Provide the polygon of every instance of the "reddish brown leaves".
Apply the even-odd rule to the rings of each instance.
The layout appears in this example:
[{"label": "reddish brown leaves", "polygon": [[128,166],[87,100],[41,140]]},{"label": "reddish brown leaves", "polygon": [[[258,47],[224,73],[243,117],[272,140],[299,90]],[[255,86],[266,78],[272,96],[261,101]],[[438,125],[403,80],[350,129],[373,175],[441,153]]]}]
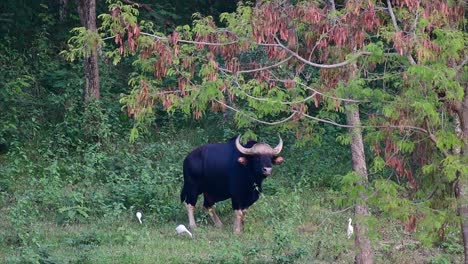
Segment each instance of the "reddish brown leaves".
[{"label": "reddish brown leaves", "polygon": [[401,55],[402,55],[406,54],[408,49],[410,46],[410,38],[400,31],[395,34],[393,38],[394,46],[395,50]]},{"label": "reddish brown leaves", "polygon": [[408,220],[404,223],[405,231],[408,233],[414,233],[416,230],[417,219],[415,215],[411,214],[408,218]]},{"label": "reddish brown leaves", "polygon": [[297,113],[293,116],[293,120],[298,121],[303,115],[303,114],[307,112],[307,108],[306,104],[302,103],[298,104],[296,104],[292,105],[292,111]]},{"label": "reddish brown leaves", "polygon": [[[254,78],[260,81],[263,81],[268,82],[270,80],[271,76],[269,71],[258,71],[254,73]],[[272,82],[269,84],[271,84],[270,88],[276,85],[277,84]]]},{"label": "reddish brown leaves", "polygon": [[185,87],[187,83],[187,82],[186,78],[183,77],[179,77],[178,80],[178,86],[181,92],[181,95],[184,96],[186,95],[185,91]]},{"label": "reddish brown leaves", "polygon": [[313,24],[317,24],[322,21],[323,17],[324,19],[325,17],[322,9],[318,8],[315,4],[315,3],[310,2],[306,2],[299,6],[296,12],[297,16],[302,18],[302,22],[307,22]]},{"label": "reddish brown leaves", "polygon": [[315,95],[313,98],[315,107],[318,108],[319,106],[319,98],[320,96],[319,95]]},{"label": "reddish brown leaves", "polygon": [[235,57],[226,62],[226,67],[228,70],[233,72],[234,74],[238,72],[240,66],[239,63],[238,59]]},{"label": "reddish brown leaves", "polygon": [[168,36],[168,39],[171,44],[176,45],[178,43],[179,39],[179,33],[176,31],[173,32],[173,33]]},{"label": "reddish brown leaves", "polygon": [[369,8],[363,12],[363,16],[362,21],[364,22],[363,24],[365,28],[367,31],[371,31],[375,29],[380,25],[380,21],[378,18],[375,13],[375,9],[373,8]]},{"label": "reddish brown leaves", "polygon": [[339,108],[341,104],[341,100],[337,99],[334,99],[334,103],[335,111],[337,111],[338,113],[339,109]]},{"label": "reddish brown leaves", "polygon": [[385,142],[385,148],[384,152],[386,164],[390,168],[394,169],[398,177],[402,177],[406,178],[409,182],[411,188],[415,191],[417,190],[417,183],[414,177],[413,178],[413,173],[411,169],[406,163],[403,157],[400,153],[400,149],[398,149],[395,143],[388,138]]},{"label": "reddish brown leaves", "polygon": [[127,105],[127,113],[129,117],[136,117],[145,109],[152,108],[154,105],[154,99],[150,92],[150,86],[145,80],[141,80],[140,83],[140,89],[136,95],[135,99],[136,99],[134,103]]},{"label": "reddish brown leaves", "polygon": [[130,51],[134,52],[136,48],[136,38],[138,38],[140,34],[140,30],[138,25],[132,25],[128,24],[126,27],[127,33],[127,41]]},{"label": "reddish brown leaves", "polygon": [[195,111],[194,110],[193,115],[196,120],[199,120],[201,118],[202,114],[203,113],[199,110]]},{"label": "reddish brown leaves", "polygon": [[163,108],[166,110],[171,106],[173,102],[172,101],[170,97],[171,96],[167,96],[167,95],[163,97]]},{"label": "reddish brown leaves", "polygon": [[344,45],[347,39],[349,33],[349,29],[345,26],[342,27],[338,26],[333,28],[330,35],[335,44],[339,47]]},{"label": "reddish brown leaves", "polygon": [[215,101],[212,101],[212,109],[215,113],[220,112],[218,111],[225,112],[226,110],[226,102],[224,98],[223,97],[220,101],[222,102],[222,104]]},{"label": "reddish brown leaves", "polygon": [[397,6],[402,7],[406,7],[411,11],[415,11],[420,5],[420,1],[418,0],[395,0],[393,1]]},{"label": "reddish brown leaves", "polygon": [[293,88],[295,87],[295,83],[294,80],[292,80],[288,79],[284,81],[284,86],[289,89]]},{"label": "reddish brown leaves", "polygon": [[281,6],[277,3],[271,2],[269,3],[264,3],[257,8],[254,12],[253,29],[253,35],[255,40],[259,43],[275,43],[274,36],[279,36],[279,39],[286,41],[290,39],[290,35],[295,33],[289,27],[292,15],[294,12],[293,6]]},{"label": "reddish brown leaves", "polygon": [[125,44],[123,41],[125,34],[127,35],[127,40],[126,44],[128,49],[132,52],[135,52],[136,48],[136,40],[140,35],[140,29],[138,25],[134,23],[130,23],[124,20],[121,16],[121,12],[120,8],[116,7],[111,10],[111,15],[113,19],[119,21],[122,28],[113,27],[113,32],[115,36],[114,42],[119,46],[119,50],[120,54],[123,54],[125,49]]},{"label": "reddish brown leaves", "polygon": [[357,49],[358,48],[362,48],[364,45],[365,35],[366,33],[362,31],[359,31],[354,34],[354,40],[356,44]]},{"label": "reddish brown leaves", "polygon": [[156,78],[160,79],[166,76],[168,67],[173,64],[172,63],[172,59],[173,60],[171,51],[169,49],[162,41],[156,41],[153,43],[152,50],[153,54],[157,54],[159,55],[157,60],[155,61],[153,65],[154,69],[154,74]]}]

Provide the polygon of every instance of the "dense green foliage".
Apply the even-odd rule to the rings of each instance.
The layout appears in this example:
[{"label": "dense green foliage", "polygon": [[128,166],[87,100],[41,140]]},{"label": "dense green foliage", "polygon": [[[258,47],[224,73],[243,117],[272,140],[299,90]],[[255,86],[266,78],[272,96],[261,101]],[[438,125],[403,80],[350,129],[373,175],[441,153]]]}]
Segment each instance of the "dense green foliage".
[{"label": "dense green foliage", "polygon": [[[369,232],[378,263],[450,263],[461,262],[463,252],[457,203],[452,187],[461,174],[467,174],[467,159],[454,150],[463,146],[449,104],[463,99],[466,82],[466,65],[461,71],[453,61],[460,61],[465,54],[466,32],[422,18],[414,27],[416,39],[408,50],[419,57],[414,65],[403,56],[383,56],[394,44],[394,30],[390,22],[382,25],[378,33],[369,34],[365,50],[371,54],[358,62],[364,73],[355,79],[337,82],[334,88],[324,92],[321,101],[315,101],[298,83],[287,89],[246,76],[220,75],[211,80],[223,61],[220,57],[206,58],[210,52],[190,44],[180,46],[179,57],[174,57],[163,78],[155,78],[155,63],[166,58],[160,54],[147,57],[127,49],[122,54],[109,37],[116,32],[127,32],[109,13],[109,4],[98,0],[100,35],[92,35],[79,25],[75,1],[70,1],[65,9],[65,18],[60,18],[61,8],[57,1],[4,1],[0,6],[0,84],[0,263],[181,263],[190,258],[197,263],[299,263],[325,262],[352,263],[356,251],[351,240],[344,239],[347,219],[352,216],[351,208],[364,192],[372,215],[365,220],[370,228]],[[231,211],[229,201],[218,204],[220,216],[228,226],[221,230],[216,230],[200,207],[195,219],[201,225],[193,241],[175,235],[174,226],[186,222],[185,210],[178,197],[182,181],[182,160],[195,147],[208,142],[220,142],[242,133],[270,142],[276,139],[278,131],[285,141],[285,163],[275,169],[274,176],[266,180],[263,197],[248,212],[244,236],[233,237],[231,230]],[[139,23],[140,29],[161,37],[178,30],[181,39],[192,40],[211,33],[217,23],[227,27],[248,43],[253,6],[240,5],[235,12],[235,0],[224,6],[218,1],[160,1],[156,4],[146,1],[153,9],[131,7],[110,0],[110,9],[119,5],[131,25]],[[304,108],[294,110],[337,123],[344,123],[343,106],[332,97],[362,99],[361,111],[366,129],[364,134],[370,183],[365,186],[359,185],[360,177],[353,172],[349,150],[350,136],[343,128],[309,119],[282,123],[277,127],[260,124],[245,116],[272,121],[286,118],[291,105],[280,102],[300,102]],[[84,84],[82,58],[94,38],[102,45],[100,65],[101,100],[84,105],[82,91]],[[328,84],[324,73],[308,65],[304,71],[308,79],[292,75],[291,69],[287,67],[277,69],[277,75],[322,89]],[[159,97],[158,92],[177,85],[181,75],[192,80],[185,97]],[[213,102],[228,97],[219,88],[228,82],[239,82],[239,86],[233,88],[232,100],[241,112],[234,113]],[[239,54],[245,62],[257,61],[261,65],[271,64],[265,50],[255,45]],[[383,125],[405,125],[425,128],[426,134],[404,129],[378,129]],[[409,19],[411,13],[403,4],[396,12],[400,23],[412,25]],[[143,50],[153,45],[154,38],[147,35],[138,39],[138,48]],[[194,75],[182,67],[184,56],[197,62]],[[151,104],[140,104],[142,83],[146,83]],[[144,224],[139,226],[134,215],[138,209],[144,212]],[[430,34],[425,31],[429,22],[441,27]],[[301,24],[298,31],[302,39],[307,37],[306,24]],[[425,46],[427,39],[436,44],[440,49]],[[333,70],[326,74],[338,76],[345,71]],[[344,59],[344,55],[334,49],[333,54]]]}]

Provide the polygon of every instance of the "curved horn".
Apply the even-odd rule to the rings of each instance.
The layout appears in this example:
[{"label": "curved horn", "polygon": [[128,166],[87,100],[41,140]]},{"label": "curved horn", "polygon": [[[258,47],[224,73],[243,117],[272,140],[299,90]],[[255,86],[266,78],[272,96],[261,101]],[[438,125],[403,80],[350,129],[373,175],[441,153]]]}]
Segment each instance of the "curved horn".
[{"label": "curved horn", "polygon": [[236,139],[235,143],[236,145],[237,150],[243,154],[248,155],[254,154],[252,152],[252,149],[246,148],[243,147],[240,142],[240,134]]},{"label": "curved horn", "polygon": [[278,155],[281,151],[283,146],[283,142],[281,137],[279,135],[279,142],[277,146],[273,149],[273,155]]}]

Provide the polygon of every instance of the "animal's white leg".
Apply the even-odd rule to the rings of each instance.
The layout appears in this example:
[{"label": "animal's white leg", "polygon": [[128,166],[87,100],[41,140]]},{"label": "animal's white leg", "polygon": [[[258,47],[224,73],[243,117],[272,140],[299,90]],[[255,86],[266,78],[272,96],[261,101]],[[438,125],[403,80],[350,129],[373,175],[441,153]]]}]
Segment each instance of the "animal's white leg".
[{"label": "animal's white leg", "polygon": [[207,212],[210,216],[216,227],[217,227],[221,228],[223,225],[219,217],[215,211],[213,207],[208,207],[210,208],[205,208]]},{"label": "animal's white leg", "polygon": [[196,225],[194,217],[194,213],[195,207],[193,205],[187,204],[186,205],[187,212],[188,214],[189,222],[189,226],[192,231],[195,227],[196,229]]},{"label": "animal's white leg", "polygon": [[246,215],[247,209],[243,209],[242,212],[242,217],[241,221],[242,219],[242,223],[243,225],[245,221],[245,217]]},{"label": "animal's white leg", "polygon": [[241,210],[235,210],[234,213],[234,233],[239,234],[242,232],[242,227],[243,215],[243,211]]}]

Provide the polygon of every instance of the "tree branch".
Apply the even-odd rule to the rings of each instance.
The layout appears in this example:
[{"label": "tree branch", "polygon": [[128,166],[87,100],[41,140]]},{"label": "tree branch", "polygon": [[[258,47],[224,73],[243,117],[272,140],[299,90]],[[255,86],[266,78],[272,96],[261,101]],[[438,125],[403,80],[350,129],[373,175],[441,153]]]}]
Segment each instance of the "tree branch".
[{"label": "tree branch", "polygon": [[278,121],[272,122],[264,121],[253,117],[243,112],[216,99],[212,99],[216,102],[235,112],[239,113],[247,117],[252,120],[262,124],[269,125],[278,125],[282,123],[286,122],[291,119],[295,116],[297,112],[295,111],[288,117],[284,119]]},{"label": "tree branch", "polygon": [[[177,40],[177,42],[183,43],[194,44],[210,46],[219,46],[230,45],[238,43],[238,40],[224,43],[203,42],[186,40]],[[162,41],[168,41],[168,38],[166,37],[162,37],[152,34],[144,32],[142,32],[139,34],[149,36]]]},{"label": "tree branch", "polygon": [[283,49],[302,62],[306,64],[314,67],[332,69],[332,68],[336,68],[344,66],[354,61],[358,58],[363,55],[371,55],[371,53],[369,52],[359,52],[355,54],[354,54],[353,58],[351,58],[345,61],[339,63],[333,64],[322,64],[314,63],[304,58],[295,52],[291,50],[282,44],[279,39],[275,36],[275,39],[278,45]]},{"label": "tree branch", "polygon": [[[437,138],[430,130],[428,119],[426,118],[424,121],[426,125],[427,129],[427,133],[431,141],[433,141],[436,146],[437,146],[438,141]],[[445,157],[449,156],[449,154],[445,149],[441,149],[442,153],[446,156]]]},{"label": "tree branch", "polygon": [[[315,92],[311,95],[303,99],[296,101],[276,101],[269,98],[262,98],[253,96],[245,92],[241,89],[239,89],[244,95],[252,99],[259,101],[268,101],[273,103],[277,103],[285,105],[292,105],[309,101],[311,99],[316,96],[317,92]],[[232,81],[240,88],[240,85],[237,81],[237,80]]]},{"label": "tree branch", "polygon": [[419,18],[419,12],[420,11],[416,10],[416,15],[413,23],[412,25],[411,32],[414,36],[416,34],[417,24],[417,22]]},{"label": "tree branch", "polygon": [[391,1],[389,0],[387,0],[387,9],[390,15],[394,28],[397,32],[400,32],[401,31],[397,23],[396,17],[395,17],[391,3]]},{"label": "tree branch", "polygon": [[336,10],[335,1],[333,0],[329,0],[330,7],[331,11],[329,12],[334,13]]},{"label": "tree branch", "polygon": [[[308,90],[312,91],[324,97],[330,98],[332,99],[339,100],[347,102],[351,102],[358,103],[365,102],[363,101],[358,100],[343,98],[337,97],[325,94],[317,90],[310,87],[303,83],[297,81],[293,79],[292,81],[301,86],[302,86]],[[289,80],[275,79],[271,79],[269,80],[282,82],[286,82]]]},{"label": "tree branch", "polygon": [[[398,25],[397,22],[390,0],[387,0],[387,9],[390,15],[394,28],[396,32],[401,32],[401,30]],[[412,54],[406,54],[407,57],[411,65],[415,65],[416,63],[414,59],[411,55]]]},{"label": "tree branch", "polygon": [[355,126],[340,124],[333,121],[319,118],[303,113],[300,113],[294,110],[291,115],[284,119],[278,121],[272,122],[264,121],[253,117],[231,106],[227,105],[227,104],[216,99],[212,100],[224,106],[229,109],[241,114],[256,122],[268,125],[277,125],[288,121],[293,118],[296,114],[300,114],[303,116],[316,121],[333,125],[338,127],[349,128],[389,128],[408,129],[424,133],[429,135],[428,131],[422,128],[411,126],[391,126],[393,125],[387,126]]},{"label": "tree branch", "polygon": [[[246,73],[251,73],[266,70],[279,66],[284,63],[290,60],[293,56],[291,56],[287,58],[272,65],[266,66],[260,68],[247,70],[241,70],[236,72],[237,77],[239,74]],[[233,73],[233,71],[223,68],[218,68],[222,71],[230,73]]]},{"label": "tree branch", "polygon": [[356,126],[341,124],[337,123],[334,121],[319,118],[303,113],[302,114],[302,115],[310,119],[316,120],[316,121],[330,124],[338,127],[349,128],[388,128],[407,129],[412,130],[420,132],[427,134],[429,134],[430,133],[426,130],[422,128],[411,126],[395,126],[391,125],[385,126],[365,126],[359,125],[361,126]]}]

